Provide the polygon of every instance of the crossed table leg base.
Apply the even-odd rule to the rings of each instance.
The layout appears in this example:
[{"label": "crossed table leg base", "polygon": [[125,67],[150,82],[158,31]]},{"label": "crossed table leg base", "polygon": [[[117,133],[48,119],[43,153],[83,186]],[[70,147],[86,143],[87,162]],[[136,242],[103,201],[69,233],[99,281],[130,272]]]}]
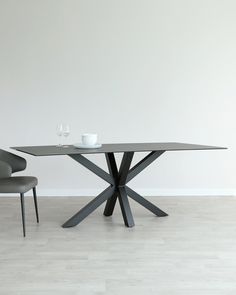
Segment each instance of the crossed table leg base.
[{"label": "crossed table leg base", "polygon": [[121,209],[124,222],[127,227],[131,227],[135,226],[128,198],[128,196],[153,213],[157,216],[162,217],[169,215],[141,196],[136,192],[127,186],[127,183],[143,170],[166,151],[154,151],[151,152],[139,162],[130,169],[131,163],[135,152],[125,152],[123,156],[119,170],[118,170],[115,158],[114,153],[106,153],[106,159],[109,171],[108,173],[89,160],[85,157],[79,154],[69,155],[72,158],[110,184],[106,189],[62,225],[64,228],[76,226],[78,224],[103,203],[106,201],[104,213],[105,216],[111,216],[113,212],[118,198]]}]

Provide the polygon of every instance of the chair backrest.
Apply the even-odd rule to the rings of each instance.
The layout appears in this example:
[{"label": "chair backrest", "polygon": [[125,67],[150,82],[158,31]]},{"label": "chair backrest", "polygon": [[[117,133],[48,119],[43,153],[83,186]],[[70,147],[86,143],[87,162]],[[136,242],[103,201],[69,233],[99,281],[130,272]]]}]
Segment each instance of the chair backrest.
[{"label": "chair backrest", "polygon": [[24,170],[26,168],[26,164],[27,164],[25,159],[21,157],[11,153],[4,150],[0,149],[0,160],[6,162],[11,166],[13,174],[15,172],[16,172]]}]

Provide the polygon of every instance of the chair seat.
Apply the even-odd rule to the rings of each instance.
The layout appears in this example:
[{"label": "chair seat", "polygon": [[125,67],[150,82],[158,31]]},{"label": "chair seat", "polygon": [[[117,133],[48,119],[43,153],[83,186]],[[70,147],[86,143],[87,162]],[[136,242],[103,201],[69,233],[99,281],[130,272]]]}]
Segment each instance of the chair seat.
[{"label": "chair seat", "polygon": [[30,190],[35,187],[38,183],[38,181],[36,177],[26,176],[17,176],[19,177],[14,177],[4,178],[0,179],[0,193],[24,193]]}]

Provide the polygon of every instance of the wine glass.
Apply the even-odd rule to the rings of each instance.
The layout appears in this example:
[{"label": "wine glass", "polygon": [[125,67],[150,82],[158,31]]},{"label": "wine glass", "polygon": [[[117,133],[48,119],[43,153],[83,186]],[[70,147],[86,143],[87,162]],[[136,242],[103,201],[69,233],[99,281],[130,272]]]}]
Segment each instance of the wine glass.
[{"label": "wine glass", "polygon": [[[65,139],[69,136],[70,132],[70,128],[69,124],[64,124],[63,127],[63,135],[65,138]],[[63,147],[70,147],[67,145],[63,145]]]},{"label": "wine glass", "polygon": [[59,142],[57,146],[61,147],[62,146],[62,142],[63,128],[63,124],[61,123],[59,124],[58,124],[56,129],[56,133],[59,137]]}]

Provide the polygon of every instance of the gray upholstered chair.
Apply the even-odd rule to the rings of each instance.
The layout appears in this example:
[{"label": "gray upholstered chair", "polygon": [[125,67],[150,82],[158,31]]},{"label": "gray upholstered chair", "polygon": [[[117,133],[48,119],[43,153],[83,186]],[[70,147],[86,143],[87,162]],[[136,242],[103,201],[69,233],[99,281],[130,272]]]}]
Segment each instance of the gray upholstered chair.
[{"label": "gray upholstered chair", "polygon": [[0,193],[20,193],[21,205],[22,220],[23,230],[23,234],[25,238],[25,213],[24,198],[24,194],[28,191],[32,189],[33,191],[34,202],[37,222],[39,222],[38,209],[37,203],[36,186],[38,182],[37,177],[25,176],[11,176],[12,173],[24,170],[26,167],[26,161],[25,159],[1,149],[0,150]]}]

